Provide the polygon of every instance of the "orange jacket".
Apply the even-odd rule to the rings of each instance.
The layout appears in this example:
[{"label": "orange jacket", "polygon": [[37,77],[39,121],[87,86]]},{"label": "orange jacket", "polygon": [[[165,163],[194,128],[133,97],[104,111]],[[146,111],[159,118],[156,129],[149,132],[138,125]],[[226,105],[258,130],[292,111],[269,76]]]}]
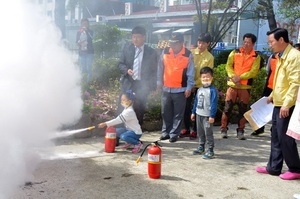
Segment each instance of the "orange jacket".
[{"label": "orange jacket", "polygon": [[165,52],[163,56],[164,72],[164,79],[163,77],[164,82],[164,86],[171,88],[177,88],[186,87],[187,85],[187,79],[186,72],[188,65],[189,61],[189,57],[191,52],[187,50],[184,48],[179,52],[177,56],[175,56],[173,50],[170,48],[166,48],[164,52]]}]

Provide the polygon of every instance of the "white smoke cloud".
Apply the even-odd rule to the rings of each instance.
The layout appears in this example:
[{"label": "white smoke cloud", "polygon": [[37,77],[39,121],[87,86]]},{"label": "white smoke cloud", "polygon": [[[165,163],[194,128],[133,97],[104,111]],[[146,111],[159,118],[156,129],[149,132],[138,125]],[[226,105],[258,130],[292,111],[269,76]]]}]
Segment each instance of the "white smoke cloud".
[{"label": "white smoke cloud", "polygon": [[47,17],[40,14],[35,6],[28,3],[24,0],[5,1],[5,6],[0,13],[0,22],[1,26],[0,37],[0,50],[1,54],[0,63],[0,152],[1,159],[0,170],[0,199],[7,198],[14,190],[18,186],[23,184],[32,173],[39,161],[39,157],[33,152],[36,147],[44,146],[48,141],[49,134],[56,132],[59,127],[63,124],[69,124],[74,122],[80,118],[82,103],[80,89],[80,72],[78,66],[75,65],[70,52],[63,47],[58,29],[51,23]]}]

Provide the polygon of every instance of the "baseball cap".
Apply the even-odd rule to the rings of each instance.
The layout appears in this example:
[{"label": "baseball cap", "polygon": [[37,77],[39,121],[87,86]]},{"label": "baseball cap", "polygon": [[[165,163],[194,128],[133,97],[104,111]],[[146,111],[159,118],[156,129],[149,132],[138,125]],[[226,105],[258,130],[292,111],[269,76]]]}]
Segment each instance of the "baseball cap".
[{"label": "baseball cap", "polygon": [[178,33],[174,32],[173,34],[172,32],[170,39],[169,38],[169,43],[173,43],[182,42],[184,41],[184,38],[182,34],[180,33]]}]

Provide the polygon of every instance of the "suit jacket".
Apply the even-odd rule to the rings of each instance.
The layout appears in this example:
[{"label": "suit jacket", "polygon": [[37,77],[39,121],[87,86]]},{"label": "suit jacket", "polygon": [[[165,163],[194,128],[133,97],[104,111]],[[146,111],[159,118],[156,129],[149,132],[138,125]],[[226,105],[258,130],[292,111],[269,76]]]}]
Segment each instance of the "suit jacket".
[{"label": "suit jacket", "polygon": [[[156,89],[157,78],[157,65],[158,59],[157,52],[152,48],[146,45],[144,45],[143,57],[141,65],[141,86],[143,90],[144,88],[146,92],[152,91]],[[118,66],[120,70],[122,75],[120,80],[121,86],[122,91],[127,91],[125,90],[131,89],[133,81],[134,81],[131,76],[127,74],[128,69],[133,69],[134,58],[135,54],[135,46],[131,43],[127,43],[124,47],[124,48],[120,57]]]}]

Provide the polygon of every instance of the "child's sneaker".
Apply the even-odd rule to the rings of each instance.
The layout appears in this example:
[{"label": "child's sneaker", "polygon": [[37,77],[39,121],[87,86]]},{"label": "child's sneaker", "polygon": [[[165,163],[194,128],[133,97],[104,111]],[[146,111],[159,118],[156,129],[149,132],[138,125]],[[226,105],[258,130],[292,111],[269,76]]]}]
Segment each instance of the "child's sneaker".
[{"label": "child's sneaker", "polygon": [[197,139],[197,132],[193,131],[190,135],[190,140],[193,140]]},{"label": "child's sneaker", "polygon": [[212,159],[214,156],[214,152],[212,150],[208,150],[203,156],[203,159]]},{"label": "child's sneaker", "polygon": [[126,149],[132,147],[132,144],[128,143],[126,143],[120,147],[123,149]]},{"label": "child's sneaker", "polygon": [[134,146],[133,151],[132,149],[132,153],[138,153],[142,147],[143,146],[142,142],[139,142],[139,144]]},{"label": "child's sneaker", "polygon": [[193,155],[200,155],[204,153],[204,147],[202,146],[200,146],[197,148],[198,149],[193,151]]}]

